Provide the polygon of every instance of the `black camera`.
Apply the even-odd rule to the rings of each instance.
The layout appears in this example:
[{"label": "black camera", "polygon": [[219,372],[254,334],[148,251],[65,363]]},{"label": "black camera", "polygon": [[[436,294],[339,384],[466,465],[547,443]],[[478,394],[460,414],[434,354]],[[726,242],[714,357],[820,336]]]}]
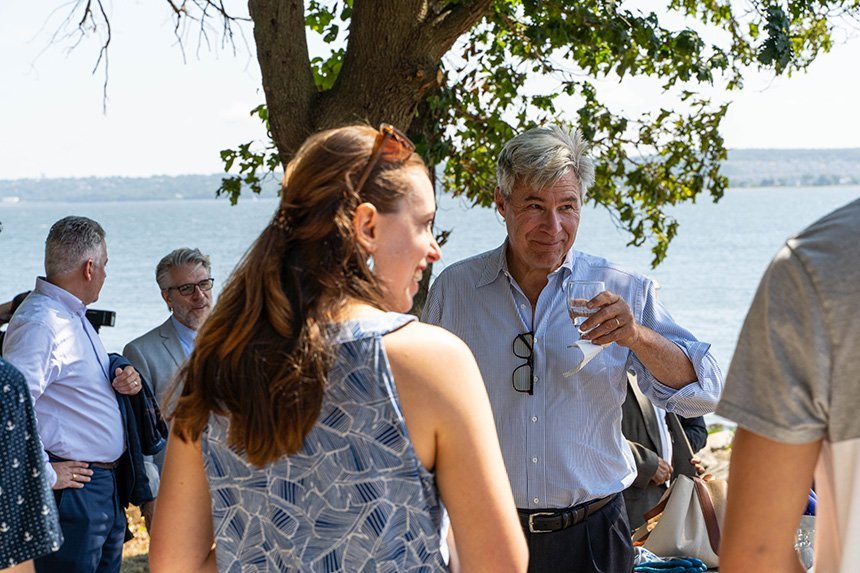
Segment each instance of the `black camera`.
[{"label": "black camera", "polygon": [[93,309],[88,309],[86,312],[86,317],[98,333],[100,327],[105,326],[113,327],[115,325],[116,311]]}]

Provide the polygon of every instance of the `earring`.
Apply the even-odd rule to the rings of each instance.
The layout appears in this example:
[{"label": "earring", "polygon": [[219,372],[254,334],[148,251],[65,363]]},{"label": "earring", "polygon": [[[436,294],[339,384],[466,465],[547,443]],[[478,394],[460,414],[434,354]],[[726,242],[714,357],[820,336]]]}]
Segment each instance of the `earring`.
[{"label": "earring", "polygon": [[366,264],[370,272],[373,273],[375,268],[375,261],[373,255],[371,255],[373,254],[369,255],[366,261]]}]

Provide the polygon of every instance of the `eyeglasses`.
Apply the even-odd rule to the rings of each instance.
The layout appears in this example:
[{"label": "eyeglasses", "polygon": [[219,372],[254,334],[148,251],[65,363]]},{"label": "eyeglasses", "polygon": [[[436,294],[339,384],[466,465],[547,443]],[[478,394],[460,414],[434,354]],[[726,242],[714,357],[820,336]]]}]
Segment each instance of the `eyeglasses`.
[{"label": "eyeglasses", "polygon": [[165,291],[176,290],[183,296],[190,296],[194,293],[196,288],[198,288],[203,292],[209,291],[213,288],[214,282],[214,278],[211,277],[196,283],[189,283],[174,287],[168,287],[164,289]]},{"label": "eyeglasses", "polygon": [[512,375],[512,383],[515,390],[533,395],[533,350],[534,332],[526,332],[528,333],[518,334],[513,341],[513,352],[516,357],[526,360],[526,363],[522,364],[514,369]]},{"label": "eyeglasses", "polygon": [[357,195],[363,187],[371,172],[381,158],[389,162],[402,162],[409,158],[415,149],[414,143],[401,131],[389,124],[383,123],[379,128],[370,158],[355,187],[354,191]]}]

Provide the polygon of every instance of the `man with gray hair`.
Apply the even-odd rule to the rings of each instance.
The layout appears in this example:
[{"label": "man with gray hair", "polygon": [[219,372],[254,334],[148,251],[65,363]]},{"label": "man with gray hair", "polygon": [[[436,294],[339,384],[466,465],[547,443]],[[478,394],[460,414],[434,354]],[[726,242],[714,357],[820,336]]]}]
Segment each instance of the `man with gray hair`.
[{"label": "man with gray hair", "polygon": [[45,452],[44,471],[55,493],[64,541],[58,552],[34,560],[37,571],[84,573],[119,571],[127,518],[120,503],[125,494],[118,485],[118,472],[123,471],[128,447],[123,415],[115,391],[132,396],[141,390],[140,377],[132,366],[111,370],[108,355],[98,335],[86,317],[86,305],[97,301],[106,277],[107,254],[104,231],[98,223],[85,217],[65,217],[51,227],[46,241],[45,258],[46,277],[37,278],[34,290],[22,303],[12,318],[4,342],[4,357],[23,374],[34,403],[41,445]]},{"label": "man with gray hair", "polygon": [[[211,273],[210,258],[195,248],[178,248],[163,257],[156,266],[155,277],[163,298],[171,314],[163,323],[127,344],[122,353],[138,370],[150,385],[160,406],[165,409],[164,401],[175,373],[191,352],[197,331],[211,312],[212,303],[211,292],[214,282]],[[164,457],[163,452],[148,461],[149,480],[157,483]]]},{"label": "man with gray hair", "polygon": [[[655,282],[605,260],[573,249],[586,191],[594,180],[594,166],[580,133],[555,126],[532,128],[506,143],[498,160],[495,204],[507,227],[507,239],[498,248],[448,266],[432,285],[422,320],[445,327],[462,338],[474,352],[491,400],[502,450],[530,553],[530,571],[630,572],[634,558],[622,492],[637,477],[633,457],[621,430],[622,407],[626,394],[628,369],[636,375],[642,392],[665,411],[695,417],[714,410],[722,387],[722,377],[707,343],[700,342],[688,331],[675,323],[658,299]],[[601,281],[606,287],[586,303],[592,314],[577,329],[568,313],[566,286],[570,281]],[[589,363],[575,343],[587,341],[604,347]]]}]

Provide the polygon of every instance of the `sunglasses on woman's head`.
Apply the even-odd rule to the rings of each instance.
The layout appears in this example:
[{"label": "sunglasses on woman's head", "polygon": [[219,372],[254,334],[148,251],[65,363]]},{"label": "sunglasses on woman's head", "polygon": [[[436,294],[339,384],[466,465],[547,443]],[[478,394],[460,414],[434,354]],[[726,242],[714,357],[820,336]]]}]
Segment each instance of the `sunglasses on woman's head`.
[{"label": "sunglasses on woman's head", "polygon": [[390,124],[382,123],[379,128],[370,158],[354,190],[356,194],[360,192],[374,167],[382,159],[388,162],[402,162],[409,158],[416,148],[413,142],[402,132]]}]

